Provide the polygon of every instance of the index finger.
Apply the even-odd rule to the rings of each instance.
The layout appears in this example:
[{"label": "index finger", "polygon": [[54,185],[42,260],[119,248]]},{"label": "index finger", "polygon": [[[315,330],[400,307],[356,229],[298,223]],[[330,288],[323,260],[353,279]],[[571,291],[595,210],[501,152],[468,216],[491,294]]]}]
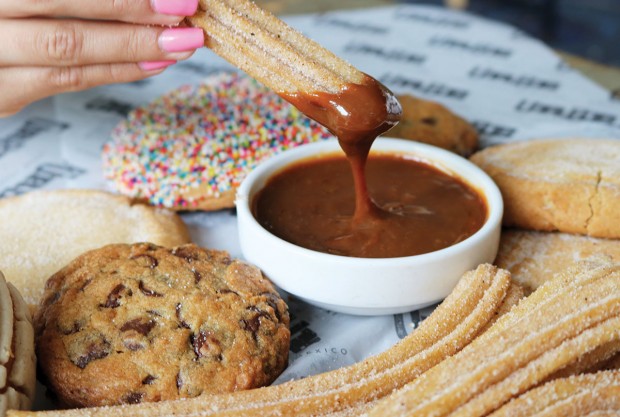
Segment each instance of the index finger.
[{"label": "index finger", "polygon": [[0,5],[0,17],[20,18],[29,17],[69,17],[99,20],[110,20],[144,24],[169,25],[177,24],[185,17],[193,15],[196,11],[198,6],[198,0],[61,0],[1,0]]}]

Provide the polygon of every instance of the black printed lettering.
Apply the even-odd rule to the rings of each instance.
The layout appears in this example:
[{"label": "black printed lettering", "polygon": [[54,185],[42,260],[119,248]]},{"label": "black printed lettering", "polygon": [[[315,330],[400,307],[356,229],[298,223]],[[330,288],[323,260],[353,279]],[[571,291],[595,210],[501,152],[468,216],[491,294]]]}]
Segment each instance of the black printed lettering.
[{"label": "black printed lettering", "polygon": [[388,30],[386,27],[374,25],[368,23],[358,22],[353,22],[338,18],[330,16],[319,16],[317,19],[317,24],[328,25],[334,27],[340,28],[347,31],[354,32],[363,32],[377,34],[384,34],[388,32]]},{"label": "black printed lettering", "polygon": [[538,78],[534,76],[522,75],[517,75],[489,68],[474,67],[468,72],[468,76],[473,79],[480,79],[496,81],[520,87],[542,90],[554,91],[558,89],[561,83],[555,81]]},{"label": "black printed lettering", "polygon": [[309,325],[307,322],[303,320],[290,327],[291,335],[290,350],[294,353],[298,353],[321,340],[315,332],[308,327]]},{"label": "black printed lettering", "polygon": [[404,315],[402,314],[396,314],[393,316],[394,320],[394,324],[396,333],[399,339],[402,339],[407,336],[408,333],[406,327],[405,328]]},{"label": "black printed lettering", "polygon": [[477,129],[478,133],[482,136],[492,136],[505,138],[509,138],[513,136],[516,132],[516,128],[508,126],[504,126],[496,124],[491,122],[480,120],[471,120],[470,123]]},{"label": "black printed lettering", "polygon": [[129,103],[119,101],[113,98],[105,97],[98,97],[90,101],[85,104],[85,108],[89,110],[94,110],[118,114],[122,116],[126,116],[131,110],[133,106]]},{"label": "black printed lettering", "polygon": [[395,17],[398,20],[408,20],[431,25],[459,29],[466,29],[471,25],[467,20],[443,16],[433,16],[424,14],[405,8],[400,8],[396,10]]},{"label": "black printed lettering", "polygon": [[532,113],[547,116],[551,116],[571,121],[588,122],[599,123],[609,125],[614,125],[618,120],[617,116],[610,113],[605,113],[585,108],[577,108],[575,107],[569,108],[556,104],[549,104],[536,101],[522,100],[516,105],[515,110],[521,113]]},{"label": "black printed lettering", "polygon": [[368,44],[356,43],[351,43],[345,46],[345,52],[356,53],[366,55],[371,55],[389,61],[397,61],[415,64],[422,64],[426,59],[426,57],[421,55],[415,54],[405,50],[397,49],[387,49],[380,46],[376,46]]},{"label": "black printed lettering", "polygon": [[443,47],[462,50],[468,52],[476,54],[485,55],[501,58],[509,58],[512,54],[512,50],[492,45],[479,43],[472,43],[459,39],[446,37],[434,36],[429,41],[429,45],[435,47]]},{"label": "black printed lettering", "polygon": [[26,120],[22,126],[16,131],[4,137],[0,137],[0,158],[6,154],[22,147],[26,141],[33,138],[41,133],[56,129],[63,130],[70,126],[66,123],[65,123],[43,118],[34,118]]},{"label": "black printed lettering", "polygon": [[23,180],[15,185],[0,192],[0,198],[19,195],[38,189],[46,185],[55,179],[60,178],[66,178],[73,179],[85,173],[83,169],[67,164],[60,164],[49,163],[38,166],[33,173],[28,176]]},{"label": "black printed lettering", "polygon": [[414,90],[418,93],[433,96],[444,97],[456,100],[463,100],[469,95],[469,91],[464,89],[449,86],[442,83],[434,82],[427,82],[392,74],[386,74],[378,78],[380,81],[390,87],[396,89],[409,89]]}]

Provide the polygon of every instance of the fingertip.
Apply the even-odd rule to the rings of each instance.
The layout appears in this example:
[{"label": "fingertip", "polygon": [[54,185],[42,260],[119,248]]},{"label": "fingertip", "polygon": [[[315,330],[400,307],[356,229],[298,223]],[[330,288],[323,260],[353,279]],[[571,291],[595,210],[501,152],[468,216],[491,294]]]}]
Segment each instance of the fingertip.
[{"label": "fingertip", "polygon": [[191,16],[196,13],[198,6],[198,0],[151,0],[151,6],[156,13],[178,17],[179,21],[184,17]]},{"label": "fingertip", "polygon": [[164,60],[162,61],[144,61],[137,64],[142,71],[147,72],[160,72],[172,65],[178,61],[172,60]]}]

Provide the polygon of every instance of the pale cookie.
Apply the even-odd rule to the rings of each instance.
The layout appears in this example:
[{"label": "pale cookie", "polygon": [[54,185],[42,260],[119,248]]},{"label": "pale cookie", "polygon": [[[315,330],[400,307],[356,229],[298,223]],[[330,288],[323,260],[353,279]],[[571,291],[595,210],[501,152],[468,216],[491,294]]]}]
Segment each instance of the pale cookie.
[{"label": "pale cookie", "polygon": [[490,147],[472,156],[471,160],[488,173],[500,187],[505,202],[504,224],[527,229],[576,233],[605,238],[620,238],[620,140],[574,139],[533,140]]},{"label": "pale cookie", "polygon": [[502,268],[509,270],[514,280],[524,286],[528,293],[536,289],[545,282],[574,262],[590,259],[605,259],[620,263],[620,240],[602,239],[572,234],[528,231],[513,229],[507,229],[502,232],[499,250],[495,264]]},{"label": "pale cookie", "polygon": [[16,286],[28,304],[37,304],[42,293],[45,280],[82,252],[111,243],[126,243],[146,241],[170,247],[189,242],[189,235],[180,217],[168,211],[133,202],[126,197],[95,190],[56,190],[52,191],[40,191],[0,200],[0,255],[0,267],[4,272],[7,280]]},{"label": "pale cookie", "polygon": [[478,134],[475,128],[464,119],[454,113],[444,106],[436,102],[426,100],[409,95],[397,96],[403,110],[401,121],[384,135],[387,136],[408,139],[433,145],[443,148],[464,156],[471,155],[478,147]]},{"label": "pale cookie", "polygon": [[83,254],[49,279],[42,302],[35,317],[39,365],[48,386],[64,406],[79,407],[146,402],[194,397],[208,393],[221,393],[253,388],[271,383],[287,365],[290,337],[288,307],[258,268],[231,258],[226,252],[207,250],[191,244],[169,249],[150,244],[110,245]]},{"label": "pale cookie", "polygon": [[29,409],[34,398],[35,388],[36,359],[34,352],[34,332],[28,306],[14,286],[7,282],[0,271],[0,416],[4,416],[8,409]]}]

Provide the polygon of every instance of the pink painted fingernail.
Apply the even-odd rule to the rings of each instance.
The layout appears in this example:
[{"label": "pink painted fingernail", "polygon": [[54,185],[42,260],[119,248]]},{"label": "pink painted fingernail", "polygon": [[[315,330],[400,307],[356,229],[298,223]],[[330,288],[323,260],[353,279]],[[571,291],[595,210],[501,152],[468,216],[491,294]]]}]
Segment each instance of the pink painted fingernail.
[{"label": "pink painted fingernail", "polygon": [[170,60],[166,60],[162,61],[146,61],[138,63],[139,67],[144,71],[152,71],[162,69],[176,63],[178,61]]},{"label": "pink painted fingernail", "polygon": [[169,15],[180,16],[190,16],[194,14],[197,10],[198,6],[198,0],[151,0],[152,8],[158,13]]},{"label": "pink painted fingernail", "polygon": [[171,28],[163,31],[160,35],[158,40],[161,50],[168,52],[178,52],[194,50],[204,45],[204,31],[200,28]]}]

